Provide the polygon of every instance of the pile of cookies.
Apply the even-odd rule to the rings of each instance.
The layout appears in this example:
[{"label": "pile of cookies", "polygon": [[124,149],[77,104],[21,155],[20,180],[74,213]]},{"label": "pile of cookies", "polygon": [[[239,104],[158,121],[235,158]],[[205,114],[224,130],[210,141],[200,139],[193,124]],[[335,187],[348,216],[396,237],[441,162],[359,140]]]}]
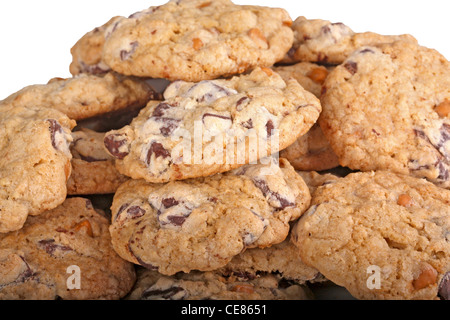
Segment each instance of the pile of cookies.
[{"label": "pile of cookies", "polygon": [[126,17],[118,16],[84,35],[72,48],[71,79],[54,78],[44,85],[30,85],[0,102],[0,299],[167,299],[300,300],[315,299],[311,286],[330,282],[348,290],[356,299],[450,299],[450,63],[437,51],[421,46],[412,35],[385,36],[370,32],[356,33],[342,23],[299,17],[293,21],[285,9],[233,4],[230,0],[173,0],[161,6],[149,8]]}]

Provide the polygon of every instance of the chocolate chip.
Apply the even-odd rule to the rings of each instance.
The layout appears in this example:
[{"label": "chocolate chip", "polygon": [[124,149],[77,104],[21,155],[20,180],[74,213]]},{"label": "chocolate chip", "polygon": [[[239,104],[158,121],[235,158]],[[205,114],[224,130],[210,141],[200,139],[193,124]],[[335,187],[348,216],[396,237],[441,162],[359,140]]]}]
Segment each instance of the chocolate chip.
[{"label": "chocolate chip", "polygon": [[108,66],[108,68],[102,64],[101,63],[99,64],[88,65],[85,63],[81,61],[80,63],[80,67],[81,73],[86,73],[94,75],[101,75],[106,73],[110,71],[111,70]]},{"label": "chocolate chip", "polygon": [[60,133],[60,135],[63,131],[61,125],[56,120],[52,119],[47,119],[47,123],[48,121],[50,125],[50,133],[52,145],[57,151],[58,149],[56,141],[56,134]]},{"label": "chocolate chip", "polygon": [[272,120],[269,120],[266,124],[267,136],[270,137],[272,136],[274,128],[275,128],[273,123]]},{"label": "chocolate chip", "polygon": [[245,128],[250,129],[254,128],[253,127],[253,123],[252,119],[250,119],[247,121],[240,124]]},{"label": "chocolate chip", "polygon": [[326,63],[328,61],[329,57],[325,54],[321,52],[319,52],[317,56],[317,61],[322,63]]},{"label": "chocolate chip", "polygon": [[357,63],[352,61],[349,61],[345,63],[344,66],[353,76],[356,72],[357,74],[358,68]]},{"label": "chocolate chip", "polygon": [[231,117],[225,116],[209,113],[205,113],[202,118],[202,120],[203,122],[206,117],[215,117],[220,119],[229,120],[231,121],[232,120]]},{"label": "chocolate chip", "polygon": [[[104,140],[104,144],[107,149],[111,155],[120,160],[124,159],[129,153],[129,151],[127,145],[127,140],[125,135],[117,134],[113,134],[105,136]],[[126,146],[125,148],[123,147]]]},{"label": "chocolate chip", "polygon": [[246,97],[243,97],[237,101],[236,105],[237,111],[241,111],[243,110],[242,106],[246,101],[250,101],[250,98]]},{"label": "chocolate chip", "polygon": [[161,117],[159,118],[155,118],[156,121],[165,123],[164,124],[164,125],[160,127],[160,131],[163,136],[165,137],[169,137],[179,126],[180,120],[173,119],[171,118]]},{"label": "chocolate chip", "polygon": [[41,249],[45,250],[48,254],[53,255],[53,254],[56,250],[67,251],[72,251],[73,249],[67,246],[63,246],[58,244],[56,244],[54,239],[45,239],[47,240],[42,240],[38,241],[38,245]]},{"label": "chocolate chip", "polygon": [[[174,286],[167,289],[154,289],[150,288],[144,291],[141,296],[142,299],[159,299],[170,300],[174,299],[175,296],[180,296],[180,297],[175,300],[177,300],[181,300],[185,299],[187,294],[183,288],[176,286]],[[180,292],[184,292],[181,296],[179,295]]]},{"label": "chocolate chip", "polygon": [[138,206],[132,206],[128,208],[127,211],[128,216],[132,219],[134,219],[144,216],[146,212],[147,211]]},{"label": "chocolate chip", "polygon": [[178,201],[173,198],[167,198],[162,200],[162,203],[166,209],[169,208],[170,208],[179,204],[179,201]]},{"label": "chocolate chip", "polygon": [[280,209],[284,209],[288,207],[293,207],[296,205],[295,204],[284,198],[279,194],[278,193],[271,190],[266,182],[266,181],[258,179],[253,179],[253,183],[254,183],[256,187],[260,189],[265,197],[274,198],[281,204],[277,207]]},{"label": "chocolate chip", "polygon": [[157,271],[158,269],[158,267],[145,262],[137,255],[136,256],[135,252],[132,250],[130,242],[132,241],[131,239],[127,246],[127,248],[129,252],[137,261],[139,265],[149,270]]},{"label": "chocolate chip", "polygon": [[321,28],[321,32],[324,34],[328,34],[331,33],[331,28],[328,26],[324,26]]},{"label": "chocolate chip", "polygon": [[131,42],[130,45],[131,49],[129,50],[121,50],[120,53],[120,57],[122,61],[128,60],[135,52],[139,44],[137,41],[133,41],[135,42]]},{"label": "chocolate chip", "polygon": [[438,294],[441,299],[446,300],[450,300],[450,272],[447,272],[442,279],[439,285]]},{"label": "chocolate chip", "polygon": [[107,159],[102,158],[98,159],[91,156],[85,156],[81,154],[79,154],[81,160],[85,161],[86,162],[92,163],[95,162],[106,161]]},{"label": "chocolate chip", "polygon": [[173,107],[173,106],[167,103],[163,102],[159,104],[155,107],[155,108],[152,114],[152,117],[163,117],[165,113],[165,110],[167,110]]},{"label": "chocolate chip", "polygon": [[358,53],[366,54],[364,53],[375,53],[372,49],[366,48],[362,50]]},{"label": "chocolate chip", "polygon": [[146,160],[146,164],[149,165],[150,165],[152,156],[154,154],[156,158],[160,157],[165,158],[170,158],[170,153],[165,149],[161,143],[156,142],[152,142],[148,151]]},{"label": "chocolate chip", "polygon": [[167,218],[170,222],[172,224],[176,226],[181,226],[183,225],[187,218],[188,217],[182,216],[168,216]]}]

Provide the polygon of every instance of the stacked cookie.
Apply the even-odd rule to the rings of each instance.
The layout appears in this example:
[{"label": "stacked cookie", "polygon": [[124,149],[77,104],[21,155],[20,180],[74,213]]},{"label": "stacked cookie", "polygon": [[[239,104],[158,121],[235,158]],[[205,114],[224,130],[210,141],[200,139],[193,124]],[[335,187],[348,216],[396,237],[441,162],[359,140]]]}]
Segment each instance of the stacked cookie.
[{"label": "stacked cookie", "polygon": [[1,101],[0,153],[0,299],[198,299],[299,300],[315,298],[307,286],[327,280],[345,288],[357,299],[447,299],[449,295],[450,247],[450,119],[450,64],[439,52],[423,47],[410,35],[387,36],[370,33],[356,33],[344,24],[298,17],[294,22],[284,9],[233,4],[230,0],[173,1],[123,17],[117,16],[83,36],[72,48],[71,79],[52,78],[47,85],[31,85]]}]

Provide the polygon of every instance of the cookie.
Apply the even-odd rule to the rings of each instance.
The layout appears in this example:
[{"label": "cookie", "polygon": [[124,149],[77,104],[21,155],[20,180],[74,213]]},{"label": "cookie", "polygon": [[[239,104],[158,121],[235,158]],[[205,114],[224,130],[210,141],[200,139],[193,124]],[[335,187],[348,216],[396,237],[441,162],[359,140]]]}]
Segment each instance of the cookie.
[{"label": "cookie", "polygon": [[349,27],[342,23],[333,23],[327,20],[315,19],[310,19],[300,16],[293,22],[292,27],[294,31],[294,44],[282,62],[289,63],[303,61],[324,63],[334,65],[340,64],[354,51],[364,46],[370,46],[385,43],[390,43],[401,40],[417,44],[417,40],[412,36],[408,34],[400,35],[382,35],[371,32],[356,33]]},{"label": "cookie", "polygon": [[113,25],[121,19],[124,19],[120,15],[112,18],[102,26],[95,28],[91,31],[85,34],[82,38],[77,41],[70,51],[72,57],[72,61],[69,67],[70,73],[75,76],[81,73],[85,73],[97,75],[104,74],[110,72],[111,70],[102,60],[102,53],[105,40],[105,33],[109,27]]},{"label": "cookie", "polygon": [[118,254],[126,260],[167,275],[172,275],[178,272],[189,272],[193,270],[210,271],[223,267],[246,248],[258,247],[263,248],[285,241],[290,229],[289,223],[297,219],[307,209],[310,199],[308,187],[285,159],[280,159],[279,166],[274,162],[246,166],[224,174],[219,174],[209,177],[170,182],[166,184],[153,184],[140,180],[131,180],[123,184],[115,194],[112,206],[112,225],[110,229],[113,245]]},{"label": "cookie", "polygon": [[104,137],[104,133],[97,132],[84,128],[71,133],[73,140],[70,147],[72,155],[72,172],[67,184],[67,195],[113,194],[121,184],[125,182],[128,178],[120,174],[115,167],[114,160],[105,150],[103,142]]},{"label": "cookie", "polygon": [[121,74],[155,78],[164,78],[172,81],[179,80],[195,82],[223,77],[245,72],[256,67],[268,67],[282,59],[291,47],[293,42],[292,20],[286,10],[279,8],[234,5],[230,0],[205,1],[201,0],[190,0],[188,1],[171,1],[163,5],[149,8],[117,21],[105,31],[105,39],[101,59],[113,70]]},{"label": "cookie", "polygon": [[179,273],[172,276],[166,276],[154,271],[143,269],[138,270],[138,278],[135,286],[126,300],[310,300],[312,297],[310,292],[306,288],[296,284],[284,282],[274,275],[265,275],[251,279],[242,279],[231,276],[226,277],[216,272],[192,272],[188,274]]},{"label": "cookie", "polygon": [[14,106],[38,106],[56,109],[64,113],[70,118],[76,120],[84,119],[105,113],[135,106],[145,106],[151,99],[155,99],[157,93],[144,81],[128,77],[124,77],[114,73],[108,73],[104,75],[94,75],[82,74],[75,77],[66,79],[58,78],[51,79],[47,85],[33,85],[26,87],[4,99],[0,104],[10,104]]},{"label": "cookie", "polygon": [[320,173],[313,171],[297,171],[297,172],[302,178],[305,182],[309,188],[311,196],[317,189],[317,188],[326,185],[334,183],[336,181],[342,177],[338,175],[333,173]]},{"label": "cookie", "polygon": [[0,236],[0,300],[52,300],[56,299],[75,300],[118,299],[126,295],[132,287],[136,277],[133,265],[121,259],[113,250],[108,229],[109,225],[108,220],[94,210],[90,201],[83,198],[69,198],[60,206],[44,213],[37,217],[30,217],[21,230]]},{"label": "cookie", "polygon": [[419,178],[425,178],[445,188],[450,188],[450,120],[447,106],[450,100],[450,63],[437,51],[408,42],[401,41],[391,44],[385,44],[378,47],[364,47],[352,54],[345,62],[330,73],[324,84],[324,93],[321,99],[323,110],[319,120],[320,125],[326,137],[339,159],[341,165],[356,170],[366,171],[377,170],[388,170],[402,174],[409,174]]},{"label": "cookie", "polygon": [[37,215],[47,210],[55,208],[64,201],[67,193],[66,184],[71,172],[71,154],[69,150],[71,139],[70,130],[75,126],[75,122],[57,110],[38,107],[13,107],[9,105],[0,105],[0,174],[0,234],[21,229],[28,215]]},{"label": "cookie", "polygon": [[116,158],[116,166],[121,173],[135,179],[143,179],[153,183],[158,183],[206,176],[231,170],[273,154],[289,146],[309,130],[318,119],[321,109],[320,101],[312,94],[306,91],[293,78],[286,82],[277,74],[269,69],[258,68],[250,73],[228,79],[194,82],[174,81],[164,92],[165,102],[150,102],[133,121],[130,125],[118,130],[108,132],[105,137],[105,145],[110,154]]},{"label": "cookie", "polygon": [[298,284],[310,283],[323,281],[323,277],[318,270],[305,264],[302,260],[299,254],[296,246],[291,240],[290,234],[282,243],[266,248],[257,248],[247,249],[233,258],[225,267],[216,271],[225,275],[230,274],[236,277],[252,279],[257,277],[262,274],[275,274],[285,280],[293,281]]},{"label": "cookie", "polygon": [[385,171],[353,173],[333,183],[318,188],[313,195],[312,205],[293,228],[293,239],[304,262],[318,269],[326,278],[347,289],[356,299],[368,299],[407,300],[447,298],[449,290],[448,281],[450,269],[450,245],[448,232],[450,225],[450,191],[438,187],[426,180]]}]

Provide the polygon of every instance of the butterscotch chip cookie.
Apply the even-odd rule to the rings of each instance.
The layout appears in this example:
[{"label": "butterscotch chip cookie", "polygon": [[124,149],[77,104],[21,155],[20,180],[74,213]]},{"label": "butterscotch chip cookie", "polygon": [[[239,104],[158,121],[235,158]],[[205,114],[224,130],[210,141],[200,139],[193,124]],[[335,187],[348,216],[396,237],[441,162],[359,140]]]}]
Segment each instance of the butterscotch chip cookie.
[{"label": "butterscotch chip cookie", "polygon": [[72,173],[67,184],[67,194],[73,195],[113,194],[120,185],[125,182],[129,178],[120,174],[115,167],[114,160],[106,151],[103,143],[104,133],[94,131],[84,128],[71,133],[73,140],[70,147],[72,155]]},{"label": "butterscotch chip cookie", "polygon": [[346,287],[354,297],[360,299],[427,299],[448,298],[448,277],[450,270],[450,245],[448,233],[450,225],[450,191],[440,188],[425,180],[384,171],[377,172],[354,173],[333,183],[318,188],[313,195],[312,206],[301,218],[292,231],[294,241],[304,262],[316,268],[328,279],[340,286]]},{"label": "butterscotch chip cookie", "polygon": [[309,191],[307,186],[286,160],[280,158],[280,166],[272,162],[268,164],[249,165],[224,174],[218,174],[210,177],[171,182],[164,184],[153,184],[140,180],[131,180],[123,184],[116,192],[112,206],[112,225],[110,229],[113,245],[118,254],[125,259],[150,269],[158,270],[161,274],[172,275],[180,271],[188,272],[192,270],[211,271],[224,266],[236,255],[246,248],[259,247],[263,248],[285,241],[290,229],[289,222],[297,219],[307,209],[310,199]]},{"label": "butterscotch chip cookie", "polygon": [[71,139],[70,130],[75,126],[75,122],[57,110],[37,107],[13,107],[9,105],[0,105],[0,111],[1,115],[0,120],[0,233],[18,230],[22,227],[28,215],[37,215],[47,210],[55,208],[63,202],[67,194],[66,186],[67,180],[71,173],[71,154],[69,150]]},{"label": "butterscotch chip cookie", "polygon": [[117,16],[112,18],[102,26],[95,28],[91,31],[85,34],[82,38],[77,41],[70,51],[72,56],[72,61],[69,68],[70,73],[75,76],[81,73],[86,73],[98,75],[112,71],[102,60],[102,53],[105,40],[105,32],[123,17]]},{"label": "butterscotch chip cookie", "polygon": [[234,5],[230,0],[205,1],[201,0],[190,0],[188,1],[171,1],[163,5],[147,9],[117,21],[104,32],[106,37],[103,50],[102,59],[112,69],[122,74],[144,77],[191,81],[196,82],[245,72],[258,66],[267,68],[282,59],[291,47],[293,42],[292,20],[286,10],[279,8]]},{"label": "butterscotch chip cookie", "polygon": [[150,102],[133,121],[130,125],[118,130],[108,132],[105,137],[105,145],[111,155],[116,158],[116,166],[121,173],[135,179],[143,179],[155,183],[206,176],[231,170],[275,153],[289,146],[310,129],[317,120],[321,110],[320,101],[312,94],[303,89],[296,80],[292,79],[285,82],[280,76],[269,69],[257,68],[249,74],[234,77],[227,80],[209,80],[196,83],[177,81],[168,86],[164,94],[165,102]]},{"label": "butterscotch chip cookie", "polygon": [[264,275],[250,279],[244,279],[231,276],[226,277],[219,273],[215,272],[192,272],[188,274],[181,273],[171,276],[166,276],[154,271],[144,269],[140,269],[137,274],[138,278],[135,286],[130,294],[127,298],[129,300],[308,300],[312,298],[311,294],[306,288],[294,283],[287,283],[272,275]]},{"label": "butterscotch chip cookie", "polygon": [[333,23],[327,20],[315,19],[309,19],[301,16],[296,19],[292,25],[294,32],[294,44],[283,61],[292,63],[302,61],[317,62],[337,65],[341,63],[354,51],[364,46],[370,46],[385,43],[391,43],[399,40],[417,43],[417,40],[412,36],[408,34],[400,35],[382,35],[371,32],[356,33],[346,25],[342,23]]},{"label": "butterscotch chip cookie", "polygon": [[37,217],[30,217],[21,230],[0,236],[0,299],[15,300],[50,300],[59,298],[70,300],[117,299],[126,295],[133,286],[135,279],[135,270],[132,264],[121,259],[113,250],[108,229],[109,225],[108,220],[94,210],[90,201],[83,198],[69,198],[60,206],[44,213]]},{"label": "butterscotch chip cookie", "polygon": [[440,111],[450,99],[450,63],[439,52],[408,42],[401,41],[390,44],[385,44],[378,47],[364,47],[352,54],[344,63],[329,74],[324,86],[324,94],[321,99],[323,110],[319,122],[324,133],[338,157],[341,165],[356,170],[366,171],[377,170],[388,170],[427,179],[445,188],[450,188],[450,120],[447,114]]},{"label": "butterscotch chip cookie", "polygon": [[3,100],[0,104],[10,104],[14,106],[38,106],[56,109],[64,113],[72,119],[77,120],[88,118],[103,114],[109,112],[136,106],[145,106],[151,99],[155,99],[157,95],[153,89],[144,81],[119,75],[114,73],[108,73],[104,75],[95,75],[81,74],[75,77],[67,79],[56,78],[51,80],[45,85],[33,85],[26,87]]}]

